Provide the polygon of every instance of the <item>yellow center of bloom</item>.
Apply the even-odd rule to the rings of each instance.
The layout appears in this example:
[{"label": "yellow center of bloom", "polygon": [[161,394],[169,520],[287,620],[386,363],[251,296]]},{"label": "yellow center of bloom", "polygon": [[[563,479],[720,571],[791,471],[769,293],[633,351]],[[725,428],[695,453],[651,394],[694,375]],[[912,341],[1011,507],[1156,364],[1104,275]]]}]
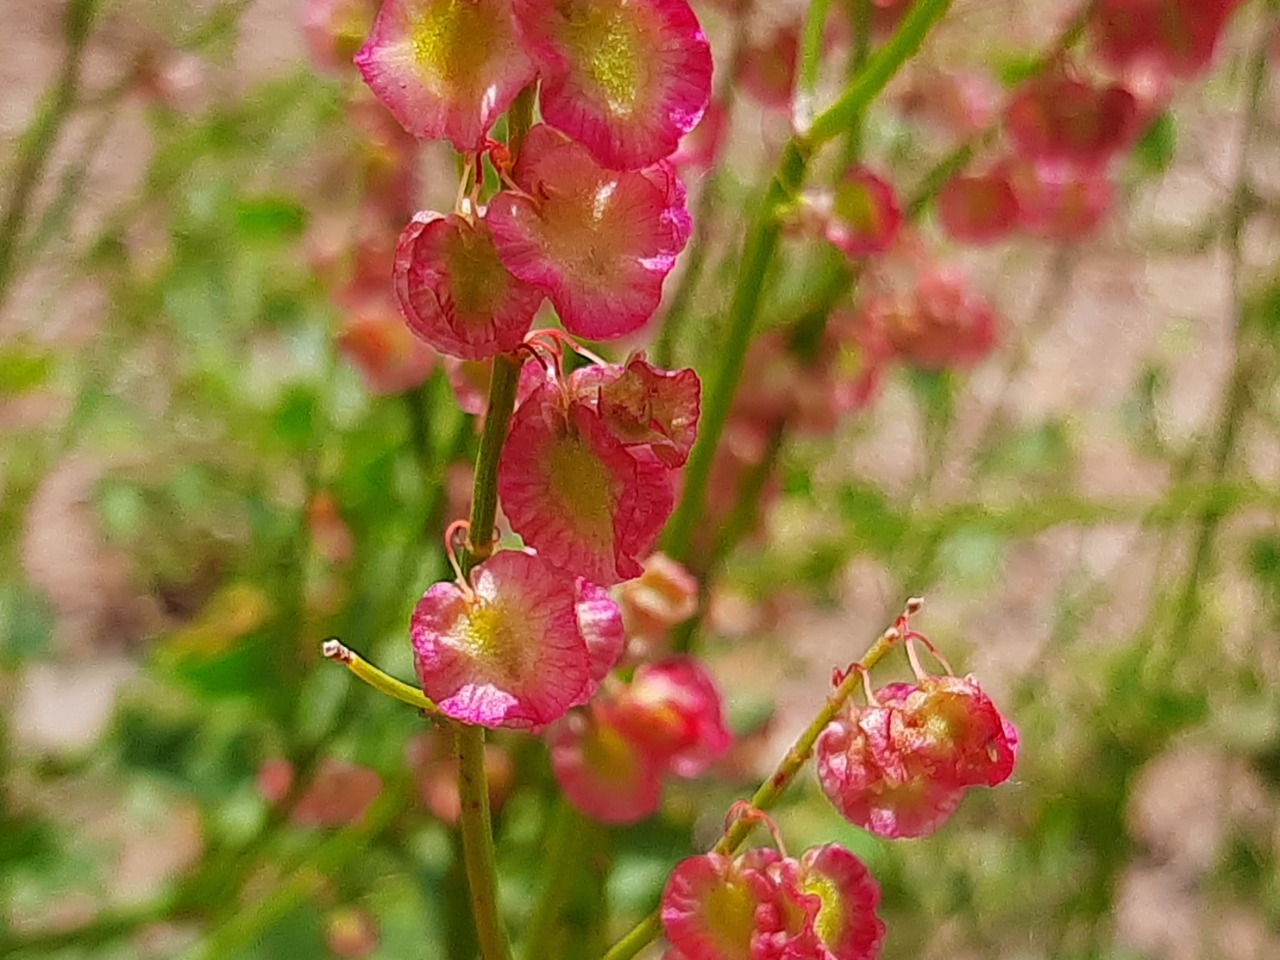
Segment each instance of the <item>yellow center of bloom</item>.
[{"label": "yellow center of bloom", "polygon": [[450,288],[456,312],[463,315],[479,315],[481,322],[488,322],[507,294],[506,272],[492,244],[484,242],[469,228],[463,227],[449,255]]},{"label": "yellow center of bloom", "polygon": [[751,934],[754,927],[756,902],[748,890],[740,884],[730,882],[713,886],[705,900],[704,915],[715,943],[723,949],[724,954],[735,957],[746,956],[750,948]]},{"label": "yellow center of bloom", "polygon": [[564,512],[565,516],[581,537],[597,550],[608,550],[612,548],[613,528],[613,502],[610,490],[610,477],[604,465],[582,438],[570,436],[560,439],[550,450],[548,458],[548,472],[551,490],[556,507]]},{"label": "yellow center of bloom", "polygon": [[475,81],[490,52],[491,43],[496,39],[496,24],[490,6],[470,0],[447,0],[436,4],[413,21],[411,28],[411,42],[415,60],[423,74],[443,85],[454,86]]},{"label": "yellow center of bloom", "polygon": [[626,783],[635,779],[636,758],[624,736],[617,730],[610,726],[596,725],[584,740],[582,746],[583,755],[586,766],[597,772],[606,778],[615,782]]},{"label": "yellow center of bloom", "polygon": [[612,10],[593,4],[577,14],[571,22],[569,43],[583,63],[588,75],[603,96],[610,111],[616,116],[627,117],[634,111],[641,94],[645,73],[645,46],[644,39],[634,20],[616,9]]},{"label": "yellow center of bloom", "polygon": [[823,875],[810,873],[802,884],[803,892],[818,896],[822,902],[815,920],[815,930],[823,944],[829,947],[839,943],[844,933],[844,916],[840,908],[840,892],[833,880]]},{"label": "yellow center of bloom", "polygon": [[524,675],[531,646],[527,632],[501,601],[493,602],[479,601],[472,607],[462,626],[464,641],[480,660],[493,665],[510,681]]}]

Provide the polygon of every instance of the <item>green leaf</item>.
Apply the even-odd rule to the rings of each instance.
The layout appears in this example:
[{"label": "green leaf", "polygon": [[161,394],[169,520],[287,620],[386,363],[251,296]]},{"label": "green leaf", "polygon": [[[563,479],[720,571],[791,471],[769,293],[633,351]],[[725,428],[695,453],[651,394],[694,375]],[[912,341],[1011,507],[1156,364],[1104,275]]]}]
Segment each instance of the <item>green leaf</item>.
[{"label": "green leaf", "polygon": [[1171,111],[1165,111],[1149,126],[1134,148],[1133,155],[1137,164],[1142,171],[1152,175],[1161,175],[1168,171],[1175,157],[1177,144],[1177,124]]}]

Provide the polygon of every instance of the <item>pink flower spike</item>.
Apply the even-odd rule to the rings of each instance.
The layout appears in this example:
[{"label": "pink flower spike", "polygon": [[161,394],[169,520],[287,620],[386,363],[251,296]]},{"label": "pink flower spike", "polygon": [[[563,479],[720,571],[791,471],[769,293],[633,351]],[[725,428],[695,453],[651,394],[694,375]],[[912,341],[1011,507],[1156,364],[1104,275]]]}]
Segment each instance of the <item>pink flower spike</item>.
[{"label": "pink flower spike", "polygon": [[576,809],[598,821],[614,824],[632,823],[656,813],[661,801],[661,767],[652,757],[594,710],[589,716],[576,712],[568,715],[547,733],[552,771],[565,796]]},{"label": "pink flower spike", "polygon": [[437,583],[427,591],[414,610],[411,628],[417,671],[424,691],[448,717],[487,727],[538,728],[560,718],[574,703],[590,680],[590,655],[580,627],[575,579],[534,554],[508,550],[499,552],[471,571],[472,590],[451,582]]},{"label": "pink flower spike", "polygon": [[498,483],[502,506],[513,529],[548,561],[606,587],[641,574],[640,557],[647,556],[674,506],[674,496],[667,469],[641,449],[634,455],[611,434],[599,414],[580,402],[565,402],[557,383],[546,383],[525,400],[516,411],[500,463]]},{"label": "pink flower spike", "polygon": [[879,955],[885,934],[885,926],[875,911],[880,904],[880,889],[867,867],[856,855],[835,843],[808,849],[799,860],[798,885],[802,893],[819,898],[821,904],[813,923],[813,929],[825,952],[818,955],[833,960],[873,960]]},{"label": "pink flower spike", "polygon": [[896,241],[903,223],[903,215],[893,188],[884,179],[864,168],[856,167],[850,169],[836,185],[833,191],[814,196],[812,200],[814,211],[822,224],[823,234],[827,240],[851,258],[861,259],[887,252]]},{"label": "pink flower spike", "polygon": [[613,339],[635,331],[646,323],[660,303],[662,284],[688,239],[690,226],[682,183],[668,165],[641,172],[614,172],[600,167],[583,148],[544,125],[537,125],[530,132],[512,174],[522,193],[506,190],[493,197],[486,217],[502,260],[514,275],[545,290],[569,332],[588,339]]},{"label": "pink flower spike", "polygon": [[515,349],[522,341],[544,296],[539,289],[510,275],[499,258],[487,226],[483,221],[473,224],[459,216],[424,211],[416,214],[401,234],[395,255],[394,280],[399,305],[411,330],[440,352],[466,360],[483,360]]},{"label": "pink flower spike", "polygon": [[625,365],[595,365],[581,368],[570,376],[569,389],[573,394],[594,406],[614,435],[626,446],[648,445],[656,457],[670,468],[685,464],[695,440],[700,412],[701,382],[694,370],[665,371],[652,365],[641,355],[633,355]]},{"label": "pink flower spike", "polygon": [[724,720],[721,694],[714,681],[697,660],[686,656],[674,656],[660,662],[639,666],[629,686],[611,703],[600,707],[610,714],[618,727],[678,776],[689,778],[698,776],[727,751],[732,742],[732,735]]},{"label": "pink flower spike", "polygon": [[541,112],[546,122],[583,144],[600,165],[626,171],[646,166],[673,154],[681,137],[697,125],[710,99],[712,66],[710,46],[687,0],[514,0],[517,19],[531,50],[542,64]]},{"label": "pink flower spike", "polygon": [[354,59],[368,85],[408,132],[423,139],[449,139],[460,152],[474,152],[482,146],[486,134],[521,89],[533,81],[537,70],[515,29],[510,0],[384,0],[368,39]]},{"label": "pink flower spike", "polygon": [[688,858],[678,864],[669,877],[662,896],[660,912],[665,934],[674,948],[691,960],[754,960],[758,929],[757,917],[771,905],[776,887],[760,868],[737,862],[722,854],[710,853]]}]

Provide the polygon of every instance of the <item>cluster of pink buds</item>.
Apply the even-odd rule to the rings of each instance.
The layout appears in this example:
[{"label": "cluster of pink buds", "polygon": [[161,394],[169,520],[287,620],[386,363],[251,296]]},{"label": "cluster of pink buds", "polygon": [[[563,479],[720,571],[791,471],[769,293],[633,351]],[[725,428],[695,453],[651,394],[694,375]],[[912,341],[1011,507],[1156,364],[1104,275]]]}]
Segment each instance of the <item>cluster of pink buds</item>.
[{"label": "cluster of pink buds", "polygon": [[886,929],[876,912],[881,897],[878,885],[860,858],[838,844],[827,844],[811,848],[798,858],[787,856],[771,820],[743,804],[730,811],[730,820],[746,815],[767,822],[779,849],[753,848],[735,857],[715,851],[683,860],[670,875],[662,896],[661,919],[670,946],[665,960],[873,960],[879,953]]},{"label": "cluster of pink buds", "polygon": [[733,739],[724,720],[720,693],[711,677],[694,658],[678,656],[638,667],[629,682],[610,683],[586,711],[572,713],[548,732],[552,770],[568,800],[583,813],[608,824],[633,822],[655,813],[660,804],[663,779],[668,775],[686,778],[698,777],[727,751]]},{"label": "cluster of pink buds", "polygon": [[899,623],[917,683],[895,683],[873,692],[865,672],[866,706],[851,705],[824,730],[817,743],[816,758],[819,779],[826,795],[845,818],[862,828],[885,838],[924,837],[936,831],[958,807],[968,787],[995,786],[1010,778],[1016,758],[1018,734],[972,677],[930,676],[923,671],[916,655],[916,643],[931,644],[909,628],[905,614]]},{"label": "cluster of pink buds", "polygon": [[1043,73],[1027,78],[1015,89],[1004,111],[1004,128],[1008,149],[981,167],[957,174],[938,196],[939,220],[953,239],[978,245],[1002,239],[1018,228],[1037,236],[1063,241],[1077,240],[1096,231],[1111,205],[1113,191],[1107,166],[1131,146],[1164,106],[1173,79],[1198,73],[1210,64],[1218,39],[1239,0],[1101,0],[1091,5],[1089,25],[1100,63],[1094,70],[1058,60]]}]

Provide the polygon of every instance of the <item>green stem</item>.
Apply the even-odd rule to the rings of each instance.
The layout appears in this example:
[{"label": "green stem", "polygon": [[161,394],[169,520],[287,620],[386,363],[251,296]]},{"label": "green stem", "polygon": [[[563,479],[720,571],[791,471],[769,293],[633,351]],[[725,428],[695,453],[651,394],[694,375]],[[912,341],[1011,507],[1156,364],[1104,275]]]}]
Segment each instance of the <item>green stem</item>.
[{"label": "green stem", "polygon": [[539,960],[556,955],[553,949],[552,939],[561,916],[561,908],[565,895],[565,879],[569,874],[579,848],[578,839],[584,827],[578,814],[562,795],[557,800],[547,837],[543,846],[541,871],[544,877],[543,886],[527,930],[522,954],[526,960]]},{"label": "green stem", "polygon": [[335,638],[324,641],[322,649],[325,657],[343,664],[357,678],[385,695],[415,707],[425,713],[434,716],[439,716],[439,708],[416,687],[405,683],[391,676],[370,663]]},{"label": "green stem", "polygon": [[796,194],[802,184],[812,150],[846,130],[851,124],[858,122],[864,110],[912,54],[918,50],[929,30],[950,6],[951,0],[918,0],[891,40],[872,57],[835,103],[816,118],[806,136],[797,135],[788,142],[746,240],[736,287],[729,311],[727,340],[720,353],[720,361],[704,400],[698,439],[686,468],[684,492],[666,531],[665,550],[677,561],[688,560],[693,532],[702,521],[710,472],[740,379],[759,308],[763,289],[781,233],[776,211]]},{"label": "green stem", "polygon": [[84,52],[98,8],[98,0],[73,0],[65,13],[63,32],[67,47],[57,81],[46,97],[37,116],[20,143],[12,180],[13,184],[0,225],[0,305],[4,301],[13,277],[19,245],[35,189],[64,124],[75,105],[80,83]]},{"label": "green stem", "polygon": [[503,354],[494,358],[485,422],[475,469],[473,499],[468,540],[471,545],[462,558],[463,573],[467,573],[492,553],[497,503],[497,475],[502,449],[505,442],[514,408],[521,367],[520,358],[511,354]]},{"label": "green stem", "polygon": [[510,949],[498,907],[496,857],[493,841],[485,760],[485,731],[483,727],[456,723],[454,731],[459,766],[458,781],[461,807],[460,826],[473,915],[482,956],[486,960],[510,960]]},{"label": "green stem", "polygon": [[798,73],[797,88],[794,99],[793,115],[796,128],[801,131],[807,130],[813,117],[818,75],[821,64],[823,38],[830,0],[811,0],[805,20],[801,44],[801,53]]},{"label": "green stem", "polygon": [[[764,811],[772,808],[810,757],[819,736],[841,711],[855,692],[862,687],[861,671],[852,667],[813,720],[800,735],[772,773],[752,796],[750,803],[755,809]],[[630,960],[661,933],[660,913],[654,911],[616,943],[604,956],[603,960]],[[877,639],[858,662],[863,670],[871,670],[891,651],[901,638],[898,628],[892,626]],[[743,845],[755,823],[739,817],[713,848],[716,853],[733,854]]]}]

